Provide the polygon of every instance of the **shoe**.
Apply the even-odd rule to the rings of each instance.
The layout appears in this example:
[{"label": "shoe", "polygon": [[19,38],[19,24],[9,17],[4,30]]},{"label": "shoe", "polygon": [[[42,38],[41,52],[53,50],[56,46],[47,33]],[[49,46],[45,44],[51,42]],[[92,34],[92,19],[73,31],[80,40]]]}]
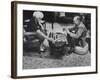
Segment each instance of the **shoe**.
[{"label": "shoe", "polygon": [[41,47],[40,52],[44,52],[46,50],[42,48]]}]

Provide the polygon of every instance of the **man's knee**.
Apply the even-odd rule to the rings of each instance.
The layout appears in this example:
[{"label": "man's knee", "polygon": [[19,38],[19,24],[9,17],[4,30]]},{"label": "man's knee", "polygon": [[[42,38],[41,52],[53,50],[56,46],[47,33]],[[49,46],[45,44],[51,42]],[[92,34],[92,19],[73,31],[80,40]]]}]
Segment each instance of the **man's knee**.
[{"label": "man's knee", "polygon": [[78,54],[82,55],[88,53],[88,44],[85,44],[87,45],[83,47],[79,46],[76,46],[75,48],[75,52]]}]

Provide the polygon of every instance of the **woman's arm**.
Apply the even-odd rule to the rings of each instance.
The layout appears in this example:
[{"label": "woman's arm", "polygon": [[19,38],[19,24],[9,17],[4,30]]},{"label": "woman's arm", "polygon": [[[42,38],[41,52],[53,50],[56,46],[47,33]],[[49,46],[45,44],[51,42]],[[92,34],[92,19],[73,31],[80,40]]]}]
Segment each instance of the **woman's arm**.
[{"label": "woman's arm", "polygon": [[44,38],[54,43],[55,43],[55,40],[51,38],[50,38],[44,34],[44,33],[39,30],[37,30],[37,33],[43,37]]},{"label": "woman's arm", "polygon": [[41,32],[38,28],[37,33],[43,37],[43,38],[48,39],[50,38],[47,36],[42,32]]}]

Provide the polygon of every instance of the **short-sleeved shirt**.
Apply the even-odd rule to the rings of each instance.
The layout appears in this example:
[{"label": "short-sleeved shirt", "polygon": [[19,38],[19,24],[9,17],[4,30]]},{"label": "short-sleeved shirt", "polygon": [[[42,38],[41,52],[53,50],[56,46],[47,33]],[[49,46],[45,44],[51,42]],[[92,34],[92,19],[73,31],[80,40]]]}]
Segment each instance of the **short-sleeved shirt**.
[{"label": "short-sleeved shirt", "polygon": [[[34,34],[37,30],[41,30],[41,26],[39,24],[38,20],[34,17],[33,16],[30,20],[30,21],[26,30],[28,32],[34,32]],[[45,39],[43,37],[37,34],[33,36],[31,35],[26,37],[30,40],[33,40],[34,38],[39,39],[40,43],[41,42]]]},{"label": "short-sleeved shirt", "polygon": [[29,20],[31,21],[29,22],[27,31],[31,32],[35,32],[39,29],[41,29],[41,28],[38,21],[35,17],[33,17]]}]

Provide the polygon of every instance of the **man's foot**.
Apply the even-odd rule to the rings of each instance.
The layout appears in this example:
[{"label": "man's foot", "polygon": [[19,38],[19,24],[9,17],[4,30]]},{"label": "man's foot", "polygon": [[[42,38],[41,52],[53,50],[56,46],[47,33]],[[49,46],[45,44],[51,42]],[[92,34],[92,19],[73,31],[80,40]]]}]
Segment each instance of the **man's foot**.
[{"label": "man's foot", "polygon": [[68,56],[74,52],[74,48],[72,47],[68,52],[66,55]]}]

